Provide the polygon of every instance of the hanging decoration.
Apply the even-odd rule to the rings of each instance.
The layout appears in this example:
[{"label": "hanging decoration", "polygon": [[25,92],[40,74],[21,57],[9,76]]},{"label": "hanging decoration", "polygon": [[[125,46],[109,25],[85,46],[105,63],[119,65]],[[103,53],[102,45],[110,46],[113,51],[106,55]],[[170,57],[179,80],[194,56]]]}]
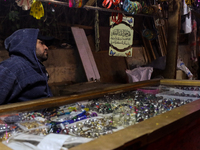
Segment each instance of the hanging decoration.
[{"label": "hanging decoration", "polygon": [[122,21],[121,23],[116,25],[116,22],[111,21],[114,19],[111,16],[110,18],[110,26],[111,24],[110,32],[110,36],[109,41],[110,45],[109,50],[109,56],[117,56],[128,57],[132,57],[132,50],[133,38],[133,34],[134,18],[132,17],[123,17]]},{"label": "hanging decoration", "polygon": [[33,2],[33,0],[15,0],[15,1],[20,8],[21,6],[23,10],[29,10],[30,9]]},{"label": "hanging decoration", "polygon": [[[121,23],[123,18],[123,14],[122,13],[118,13],[118,15],[116,12],[112,12],[112,21],[116,23],[117,24]],[[122,10],[118,7],[113,8],[116,10]]]},{"label": "hanging decoration", "polygon": [[145,19],[143,20],[143,24],[144,30],[142,32],[142,36],[148,39],[148,40],[152,40],[156,39],[158,34],[157,31],[156,27],[154,26],[154,22],[152,22],[153,28],[154,29],[148,29],[145,25]]},{"label": "hanging decoration", "polygon": [[142,10],[142,6],[139,2],[135,1],[125,0],[123,5],[123,9],[127,12],[133,14],[137,14],[141,12]]},{"label": "hanging decoration", "polygon": [[112,5],[112,0],[104,0],[102,4],[102,6],[107,8],[108,10]]},{"label": "hanging decoration", "polygon": [[31,7],[30,14],[31,15],[35,18],[38,19],[42,18],[44,15],[44,9],[42,4],[39,0],[35,0],[32,5]]},{"label": "hanging decoration", "polygon": [[[108,10],[112,5],[113,3],[114,7],[115,5],[114,10],[119,10],[120,11],[121,10],[120,5],[121,7],[120,2],[120,0],[104,0],[102,4],[102,6],[107,8]],[[116,23],[117,24],[121,23],[123,18],[123,14],[121,13],[112,12],[112,21]]]},{"label": "hanging decoration", "polygon": [[69,7],[71,8],[72,7],[77,8],[81,8],[83,4],[83,1],[81,0],[69,0]]},{"label": "hanging decoration", "polygon": [[143,14],[147,14],[151,15],[156,13],[156,9],[155,11],[156,8],[152,5],[147,5],[147,3],[143,2],[141,3],[142,9],[141,11]]}]

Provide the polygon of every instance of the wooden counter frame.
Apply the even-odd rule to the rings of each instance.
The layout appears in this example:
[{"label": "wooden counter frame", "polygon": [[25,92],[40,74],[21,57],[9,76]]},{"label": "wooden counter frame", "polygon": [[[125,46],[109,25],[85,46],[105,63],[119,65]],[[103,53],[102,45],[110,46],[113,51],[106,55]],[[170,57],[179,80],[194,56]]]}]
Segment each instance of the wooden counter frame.
[{"label": "wooden counter frame", "polygon": [[0,115],[2,114],[14,112],[32,110],[37,110],[52,107],[64,105],[73,103],[84,100],[95,98],[103,96],[108,93],[125,92],[125,91],[137,89],[139,87],[149,86],[154,85],[158,85],[160,84],[160,80],[151,80],[147,81],[144,81],[131,84],[123,84],[115,87],[105,88],[105,90],[97,90],[89,92],[86,92],[82,94],[76,95],[65,96],[48,98],[44,98],[42,99],[25,102],[13,103],[14,104],[1,105],[0,108]]},{"label": "wooden counter frame", "polygon": [[[84,150],[82,149],[91,150],[98,150],[103,149],[101,150],[116,149],[140,149],[144,150],[149,149],[148,145],[157,141],[174,132],[185,126],[187,126],[191,123],[198,119],[200,115],[200,99],[177,108],[149,119],[143,121],[139,123],[108,135],[103,136],[90,142],[71,148],[71,150]],[[79,101],[84,100],[100,97],[106,94],[110,93],[118,93],[125,92],[131,90],[135,90],[138,88],[147,86],[164,85],[196,86],[200,86],[200,81],[196,80],[183,80],[164,79],[160,80],[153,80],[145,81],[129,84],[122,85],[114,87],[109,88],[109,87],[104,90],[98,90],[78,95],[74,95],[63,97],[56,97],[25,102],[5,105],[0,106],[0,114],[4,114],[8,113],[24,111],[29,110],[36,110],[50,107],[55,106],[59,106],[74,103]]]}]

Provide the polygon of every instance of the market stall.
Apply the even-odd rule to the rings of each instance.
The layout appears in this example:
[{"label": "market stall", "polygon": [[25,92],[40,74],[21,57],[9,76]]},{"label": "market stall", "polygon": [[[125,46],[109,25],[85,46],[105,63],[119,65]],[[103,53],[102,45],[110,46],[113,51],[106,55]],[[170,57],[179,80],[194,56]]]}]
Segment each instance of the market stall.
[{"label": "market stall", "polygon": [[[79,149],[180,149],[195,148],[199,146],[198,140],[199,128],[199,113],[200,82],[189,80],[170,80],[164,79],[162,80],[151,80],[109,87],[99,90],[95,90],[74,95],[36,100],[28,102],[19,103],[4,105],[0,106],[1,120],[1,131],[3,146],[9,146],[13,149],[12,144],[19,142],[23,144],[27,142],[38,149],[44,146],[43,149],[48,149],[47,145],[54,144],[57,138],[62,144],[62,148]],[[52,142],[44,144],[45,139]],[[34,143],[31,139],[35,139]]]}]

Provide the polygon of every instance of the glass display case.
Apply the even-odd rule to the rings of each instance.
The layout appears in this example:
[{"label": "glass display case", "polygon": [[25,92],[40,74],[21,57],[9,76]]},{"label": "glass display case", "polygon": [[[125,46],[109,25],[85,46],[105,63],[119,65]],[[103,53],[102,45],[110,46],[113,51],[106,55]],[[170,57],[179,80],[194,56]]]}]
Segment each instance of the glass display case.
[{"label": "glass display case", "polygon": [[162,80],[153,80],[138,82],[130,84],[119,85],[114,87],[107,87],[102,90],[96,90],[76,95],[49,98],[20,103],[10,104],[0,106],[0,134],[2,142],[0,146],[13,149],[27,148],[32,149],[83,149],[134,149],[173,149],[182,148],[182,146],[190,148],[192,141],[197,147],[199,143],[194,140],[199,135],[200,131],[199,127],[200,123],[199,115],[200,97],[200,81],[191,80],[170,80],[164,79]]}]

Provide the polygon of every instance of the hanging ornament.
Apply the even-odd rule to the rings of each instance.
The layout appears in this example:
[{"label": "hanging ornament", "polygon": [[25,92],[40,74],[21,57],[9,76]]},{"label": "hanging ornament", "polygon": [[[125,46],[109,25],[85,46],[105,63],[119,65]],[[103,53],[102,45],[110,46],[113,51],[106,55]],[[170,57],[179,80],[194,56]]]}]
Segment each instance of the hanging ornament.
[{"label": "hanging ornament", "polygon": [[34,18],[39,19],[44,16],[44,9],[42,4],[39,0],[35,0],[32,5],[31,7],[30,14],[30,16],[31,14]]},{"label": "hanging ornament", "polygon": [[137,1],[135,1],[125,0],[123,6],[124,11],[125,11],[132,14],[137,14],[141,12],[142,10],[142,5]]},{"label": "hanging ornament", "polygon": [[21,6],[23,10],[29,10],[30,9],[33,2],[33,0],[15,0],[15,1],[20,8]]},{"label": "hanging ornament", "polygon": [[80,8],[83,6],[83,0],[69,0],[69,7]]},{"label": "hanging ornament", "polygon": [[[116,23],[117,24],[121,23],[123,18],[123,14],[122,13],[118,13],[118,15],[116,12],[112,12],[112,21]],[[122,10],[118,7],[115,7],[114,10]]]}]

